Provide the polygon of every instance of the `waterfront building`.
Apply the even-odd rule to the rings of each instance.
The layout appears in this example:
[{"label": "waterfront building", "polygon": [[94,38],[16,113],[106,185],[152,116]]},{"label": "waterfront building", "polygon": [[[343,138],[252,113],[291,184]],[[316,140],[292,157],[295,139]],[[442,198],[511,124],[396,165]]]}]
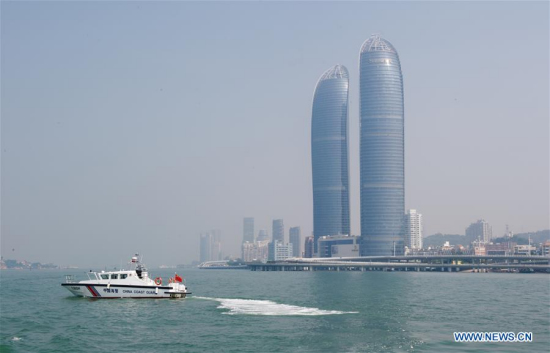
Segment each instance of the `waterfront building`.
[{"label": "waterfront building", "polygon": [[492,237],[492,228],[485,220],[481,219],[467,227],[465,231],[466,239],[469,243],[476,241],[480,241],[485,243],[489,243]]},{"label": "waterfront building", "polygon": [[485,247],[486,251],[486,255],[501,255],[506,256],[513,255],[515,246],[518,244],[514,242],[502,242],[504,243],[494,244],[486,244]]},{"label": "waterfront building", "polygon": [[361,242],[360,251],[362,256],[381,256],[402,255],[404,248],[405,225],[404,190],[405,183],[404,162],[404,113],[403,82],[399,56],[393,44],[378,35],[373,35],[361,46],[360,57],[360,162]]},{"label": "waterfront building", "polygon": [[284,243],[284,226],[283,219],[275,219],[277,220],[273,220],[272,227],[272,238],[273,242],[280,241],[278,242]]},{"label": "waterfront building", "polygon": [[314,246],[316,247],[318,238],[325,235],[350,234],[349,185],[348,148],[348,113],[349,75],[347,69],[341,65],[336,65],[325,72],[317,82],[314,94],[312,110],[311,133],[312,176],[313,196]]},{"label": "waterfront building", "polygon": [[338,235],[333,236],[323,236],[318,239],[318,257],[355,257],[359,256],[359,250],[360,236]]},{"label": "waterfront building", "polygon": [[243,219],[243,243],[248,242],[253,243],[254,241],[254,218],[252,217],[247,217]]},{"label": "waterfront building", "polygon": [[257,240],[258,241],[270,240],[269,239],[269,238],[267,230],[263,229],[259,230]]},{"label": "waterfront building", "polygon": [[241,246],[241,252],[242,254],[241,259],[246,262],[251,262],[252,260],[250,259],[254,256],[252,255],[253,249],[255,244],[247,241],[245,242],[243,242]]},{"label": "waterfront building", "polygon": [[289,241],[293,246],[293,257],[301,257],[301,231],[300,227],[291,227],[289,231]]},{"label": "waterfront building", "polygon": [[271,241],[268,246],[268,261],[281,261],[293,257],[292,244],[284,244],[278,241]]},{"label": "waterfront building", "polygon": [[422,215],[414,209],[407,210],[406,220],[405,246],[411,250],[417,250],[422,249],[422,242],[423,228]]},{"label": "waterfront building", "polygon": [[250,242],[246,242],[242,244],[242,252],[243,254],[242,259],[246,262],[266,262],[268,258],[268,248],[269,240],[264,240],[262,241],[257,241],[252,243]]},{"label": "waterfront building", "polygon": [[309,236],[305,238],[304,247],[304,253],[303,257],[306,258],[313,258],[314,256],[314,236]]},{"label": "waterfront building", "polygon": [[482,241],[474,241],[472,244],[474,255],[479,256],[483,256],[487,255],[486,243],[485,243]]},{"label": "waterfront building", "polygon": [[517,255],[532,255],[536,254],[536,247],[533,245],[515,245],[514,248],[514,254]]}]

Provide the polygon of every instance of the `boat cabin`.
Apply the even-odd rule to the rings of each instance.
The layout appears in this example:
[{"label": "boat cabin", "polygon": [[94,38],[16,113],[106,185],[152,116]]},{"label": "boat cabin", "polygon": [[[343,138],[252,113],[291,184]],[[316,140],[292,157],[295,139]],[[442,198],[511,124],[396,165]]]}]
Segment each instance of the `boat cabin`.
[{"label": "boat cabin", "polygon": [[148,272],[140,270],[133,271],[127,271],[121,270],[123,271],[118,271],[104,272],[106,271],[98,272],[91,272],[87,273],[90,280],[107,281],[117,280],[117,281],[130,279],[135,278],[144,279],[148,279]]}]

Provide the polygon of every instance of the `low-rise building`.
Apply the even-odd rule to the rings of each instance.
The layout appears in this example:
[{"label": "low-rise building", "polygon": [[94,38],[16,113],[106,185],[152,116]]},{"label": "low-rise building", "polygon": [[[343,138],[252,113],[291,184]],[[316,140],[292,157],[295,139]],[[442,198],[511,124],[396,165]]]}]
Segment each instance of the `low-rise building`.
[{"label": "low-rise building", "polygon": [[541,255],[544,256],[550,256],[550,241],[547,241],[541,244]]},{"label": "low-rise building", "polygon": [[268,244],[268,261],[281,261],[293,257],[293,247],[291,243],[284,244],[278,241],[273,241]]},{"label": "low-rise building", "polygon": [[323,236],[318,239],[318,251],[319,249],[318,257],[355,257],[359,256],[359,236],[339,235],[332,236]]},{"label": "low-rise building", "polygon": [[305,238],[304,247],[304,252],[303,257],[306,258],[313,258],[314,256],[314,236],[309,236]]},{"label": "low-rise building", "polygon": [[473,246],[474,250],[474,255],[478,256],[482,256],[487,255],[486,250],[485,244],[481,243]]},{"label": "low-rise building", "polygon": [[532,245],[518,245],[514,246],[514,254],[517,255],[531,255],[536,253],[536,247]]},{"label": "low-rise building", "polygon": [[485,245],[486,251],[486,255],[512,255],[514,252],[514,247],[518,244],[514,242],[505,242],[503,243],[491,244],[487,244]]}]

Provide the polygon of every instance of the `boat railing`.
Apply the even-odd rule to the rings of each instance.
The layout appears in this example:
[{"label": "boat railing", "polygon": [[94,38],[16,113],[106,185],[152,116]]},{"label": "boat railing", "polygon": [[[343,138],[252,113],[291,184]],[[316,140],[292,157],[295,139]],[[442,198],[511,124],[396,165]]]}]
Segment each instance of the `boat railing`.
[{"label": "boat railing", "polygon": [[101,278],[99,278],[97,273],[91,271],[86,273],[88,277],[89,280],[98,280]]},{"label": "boat railing", "polygon": [[68,283],[75,283],[74,276],[75,275],[65,275],[65,282]]}]

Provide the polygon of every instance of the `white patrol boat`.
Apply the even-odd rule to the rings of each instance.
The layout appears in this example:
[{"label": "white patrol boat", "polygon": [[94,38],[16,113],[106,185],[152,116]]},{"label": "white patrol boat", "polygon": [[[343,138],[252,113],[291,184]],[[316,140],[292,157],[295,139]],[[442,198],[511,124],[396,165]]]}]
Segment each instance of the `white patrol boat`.
[{"label": "white patrol boat", "polygon": [[162,277],[150,278],[146,268],[140,262],[138,253],[132,257],[133,270],[107,271],[95,272],[91,271],[87,274],[89,279],[77,282],[75,282],[73,275],[66,275],[66,282],[60,284],[76,296],[92,298],[184,298],[190,293],[184,283],[182,278],[176,274],[174,277],[169,279],[167,284],[163,285]]}]

